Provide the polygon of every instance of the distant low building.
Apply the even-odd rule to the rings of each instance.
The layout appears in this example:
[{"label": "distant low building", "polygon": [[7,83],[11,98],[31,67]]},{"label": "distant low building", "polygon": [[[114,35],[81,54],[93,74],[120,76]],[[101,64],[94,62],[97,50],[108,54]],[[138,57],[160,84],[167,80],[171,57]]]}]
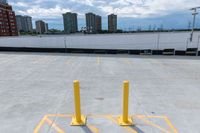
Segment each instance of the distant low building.
[{"label": "distant low building", "polygon": [[7,3],[7,0],[0,0],[0,36],[17,36],[18,34],[16,20],[15,14],[13,10],[12,11],[12,6]]},{"label": "distant low building", "polygon": [[63,15],[63,19],[64,29],[65,33],[69,34],[72,33],[76,33],[78,30],[78,25],[77,14],[75,13],[68,12],[64,14]]},{"label": "distant low building", "polygon": [[18,31],[29,32],[33,32],[32,19],[32,17],[28,16],[26,16],[16,15],[16,18]]},{"label": "distant low building", "polygon": [[117,32],[117,15],[113,14],[109,14],[111,15],[108,15],[108,31],[110,32],[114,32],[112,33]]}]

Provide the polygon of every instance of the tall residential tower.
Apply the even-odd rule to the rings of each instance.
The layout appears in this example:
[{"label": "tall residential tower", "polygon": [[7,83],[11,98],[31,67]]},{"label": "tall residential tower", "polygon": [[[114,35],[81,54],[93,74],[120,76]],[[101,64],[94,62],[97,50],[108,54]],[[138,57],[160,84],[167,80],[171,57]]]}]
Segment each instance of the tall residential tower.
[{"label": "tall residential tower", "polygon": [[110,32],[114,32],[112,33],[117,32],[117,15],[113,14],[109,14],[111,15],[108,15],[108,31]]},{"label": "tall residential tower", "polygon": [[87,13],[86,16],[86,29],[87,33],[96,33],[102,30],[102,21],[101,16],[97,15],[96,15],[93,13]]},{"label": "tall residential tower", "polygon": [[36,33],[41,34],[45,33],[45,22],[41,20],[39,20],[35,22],[36,26]]},{"label": "tall residential tower", "polygon": [[96,33],[96,15],[92,13],[87,13],[86,16],[86,29],[87,33]]},{"label": "tall residential tower", "polygon": [[18,31],[31,32],[33,31],[32,21],[32,17],[28,16],[26,16],[16,15],[17,25]]},{"label": "tall residential tower", "polygon": [[95,20],[96,18],[96,31],[99,32],[102,30],[102,20],[101,16],[97,15],[96,16]]},{"label": "tall residential tower", "polygon": [[72,33],[76,33],[78,31],[78,27],[77,14],[75,13],[68,12],[64,14],[63,13],[63,17],[64,29],[65,33],[69,34]]}]

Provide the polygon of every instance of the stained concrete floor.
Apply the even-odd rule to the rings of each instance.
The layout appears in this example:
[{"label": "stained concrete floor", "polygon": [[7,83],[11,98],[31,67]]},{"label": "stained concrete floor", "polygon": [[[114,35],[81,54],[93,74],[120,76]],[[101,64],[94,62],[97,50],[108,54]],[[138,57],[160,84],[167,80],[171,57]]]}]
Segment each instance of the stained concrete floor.
[{"label": "stained concrete floor", "polygon": [[[137,133],[160,133],[164,132],[179,133],[199,133],[200,129],[200,62],[199,57],[173,56],[147,56],[125,55],[97,55],[75,54],[58,54],[36,53],[12,53],[0,52],[0,59],[0,132],[3,133],[63,133],[91,133],[95,132],[104,133],[126,133],[130,132]],[[74,111],[73,90],[73,80],[80,80],[81,92],[81,105],[82,113],[88,117],[88,125],[83,127],[72,127],[69,125],[71,121],[71,115]],[[133,118],[135,126],[125,127],[121,127],[116,124],[116,117],[122,113],[122,84],[124,80],[130,80],[129,112],[130,116],[134,115]]]}]

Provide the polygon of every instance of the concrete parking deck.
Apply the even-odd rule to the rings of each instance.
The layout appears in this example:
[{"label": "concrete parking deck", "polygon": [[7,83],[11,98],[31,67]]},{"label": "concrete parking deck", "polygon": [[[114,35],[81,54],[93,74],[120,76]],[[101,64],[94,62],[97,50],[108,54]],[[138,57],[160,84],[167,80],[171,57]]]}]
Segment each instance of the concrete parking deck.
[{"label": "concrete parking deck", "polygon": [[[175,56],[146,56],[124,55],[97,55],[75,54],[59,54],[25,53],[0,53],[0,111],[1,115],[0,120],[0,133],[7,133],[63,133],[127,133],[131,132],[146,133],[199,133],[200,129],[199,123],[200,117],[200,64],[199,57]],[[88,125],[84,127],[70,127],[71,116],[74,112],[73,89],[73,80],[80,80],[81,92],[81,103],[82,113],[88,117]],[[116,117],[122,113],[122,84],[124,80],[130,80],[130,86],[129,113],[133,118],[135,126],[125,127],[121,127],[116,124]]]}]

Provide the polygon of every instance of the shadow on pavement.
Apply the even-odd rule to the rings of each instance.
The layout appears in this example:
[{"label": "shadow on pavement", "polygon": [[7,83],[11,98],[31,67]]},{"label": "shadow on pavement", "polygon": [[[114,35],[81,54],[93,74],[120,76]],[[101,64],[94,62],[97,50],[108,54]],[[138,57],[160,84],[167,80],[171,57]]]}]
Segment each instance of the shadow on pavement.
[{"label": "shadow on pavement", "polygon": [[146,133],[137,127],[135,126],[130,126],[130,128],[134,129],[134,130],[138,132],[136,133]]},{"label": "shadow on pavement", "polygon": [[84,130],[85,133],[93,133],[91,130],[91,128],[90,130],[88,126],[81,126],[82,130]]}]

